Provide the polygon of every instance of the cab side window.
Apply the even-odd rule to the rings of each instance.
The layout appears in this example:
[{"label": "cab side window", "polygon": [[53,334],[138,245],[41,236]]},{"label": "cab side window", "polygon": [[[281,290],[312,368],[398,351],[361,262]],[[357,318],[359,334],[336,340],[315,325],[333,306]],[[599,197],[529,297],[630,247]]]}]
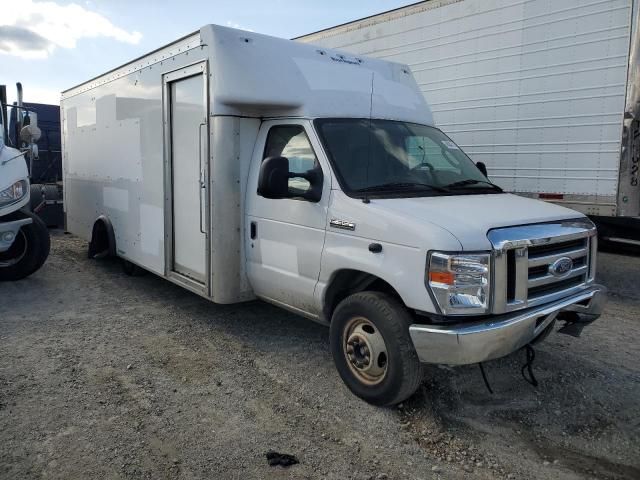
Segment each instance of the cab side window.
[{"label": "cab side window", "polygon": [[[289,162],[289,170],[291,174],[304,174],[310,170],[318,166],[318,161],[303,127],[298,125],[282,125],[272,127],[269,131],[265,148],[263,159],[269,157],[286,157]],[[297,193],[301,194],[307,192],[311,187],[310,182],[302,177],[289,178],[289,193],[294,196]]]}]

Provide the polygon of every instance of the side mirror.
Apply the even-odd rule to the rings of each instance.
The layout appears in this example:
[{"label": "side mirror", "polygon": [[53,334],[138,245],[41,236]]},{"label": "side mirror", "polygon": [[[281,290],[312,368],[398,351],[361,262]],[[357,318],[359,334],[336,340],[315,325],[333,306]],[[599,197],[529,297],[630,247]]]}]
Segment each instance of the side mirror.
[{"label": "side mirror", "polygon": [[310,187],[301,197],[305,199],[314,202],[319,202],[322,196],[323,179],[324,179],[323,173],[321,167],[316,164],[316,167],[299,176],[309,182]]},{"label": "side mirror", "polygon": [[274,199],[286,198],[288,195],[289,164],[288,158],[282,157],[268,157],[262,162],[259,173],[258,186],[257,193],[265,198]]},{"label": "side mirror", "polygon": [[37,143],[41,136],[41,130],[35,125],[30,124],[23,127],[20,131],[20,140],[26,144],[30,144]]},{"label": "side mirror", "polygon": [[26,147],[30,160],[38,160],[39,156],[38,147],[36,142],[40,139],[41,135],[40,129],[34,124],[29,124],[20,129],[20,139],[23,143],[27,145]]},{"label": "side mirror", "polygon": [[486,165],[484,162],[476,162],[476,166],[485,177],[488,177],[488,173]]}]

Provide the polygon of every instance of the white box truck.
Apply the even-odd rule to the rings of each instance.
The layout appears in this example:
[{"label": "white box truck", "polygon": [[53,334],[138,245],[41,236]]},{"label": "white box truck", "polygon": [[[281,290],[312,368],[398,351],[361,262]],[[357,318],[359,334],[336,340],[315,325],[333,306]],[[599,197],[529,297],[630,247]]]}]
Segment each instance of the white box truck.
[{"label": "white box truck", "polygon": [[409,65],[433,113],[435,123],[474,159],[487,165],[491,179],[508,191],[561,204],[591,216],[597,223],[602,238],[640,245],[640,117],[638,0],[566,0],[561,2],[544,0],[429,0],[303,36],[297,40]]},{"label": "white box truck", "polygon": [[545,336],[559,320],[573,334],[601,314],[606,289],[595,283],[596,229],[586,216],[557,205],[504,193],[434,124],[431,113],[407,66],[209,24],[195,33],[62,93],[63,152],[67,230],[89,241],[89,256],[118,255],[130,271],[145,269],[217,303],[234,303],[259,298],[329,326],[332,355],[341,377],[355,394],[376,405],[392,405],[410,396],[421,382],[421,363],[470,364],[504,356]]}]

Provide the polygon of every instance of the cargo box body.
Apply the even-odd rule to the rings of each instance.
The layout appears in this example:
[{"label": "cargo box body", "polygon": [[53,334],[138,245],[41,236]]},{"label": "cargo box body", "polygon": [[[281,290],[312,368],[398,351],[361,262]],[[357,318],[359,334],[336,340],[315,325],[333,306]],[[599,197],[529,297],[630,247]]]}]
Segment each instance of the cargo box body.
[{"label": "cargo box body", "polygon": [[[270,118],[366,117],[395,118],[421,123],[432,121],[430,113],[407,66],[373,59],[363,60],[295,42],[209,24],[194,33],[62,93],[61,107],[64,175],[64,200],[67,230],[89,241],[94,238],[97,219],[107,222],[117,249],[112,253],[137,266],[156,273],[218,303],[230,303],[255,298],[246,274],[244,233],[245,225],[245,189],[255,148],[262,154],[265,145],[255,146],[262,120]],[[374,74],[377,91],[372,95]]]}]

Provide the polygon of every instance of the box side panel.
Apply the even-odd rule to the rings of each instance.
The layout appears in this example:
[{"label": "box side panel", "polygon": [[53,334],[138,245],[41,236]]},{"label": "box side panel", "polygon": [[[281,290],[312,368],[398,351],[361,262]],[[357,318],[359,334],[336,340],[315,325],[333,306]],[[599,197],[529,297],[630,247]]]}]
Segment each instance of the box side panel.
[{"label": "box side panel", "polygon": [[592,214],[615,215],[632,9],[632,0],[550,2],[541,0],[514,2],[506,0],[464,0],[457,2],[424,2],[425,8],[408,7],[406,15],[394,11],[385,23],[372,19],[303,37],[303,41],[409,64],[433,112],[435,122],[476,160],[488,164],[491,178],[507,190],[536,196],[541,193],[562,194],[572,207]]},{"label": "box side panel", "polygon": [[212,299],[218,303],[231,303],[255,298],[246,276],[244,242],[244,220],[246,189],[246,181],[260,124],[260,119],[226,116],[214,116],[211,120],[210,188],[212,193],[211,220],[211,245]]},{"label": "box side panel", "polygon": [[61,104],[64,139],[64,190],[67,225],[68,230],[86,240],[90,237],[94,220],[104,213],[113,223],[118,255],[161,275],[165,274],[164,188],[163,99],[162,74],[205,59],[208,50],[198,47],[122,75],[118,74],[108,81],[97,81],[91,86],[66,95]]}]

